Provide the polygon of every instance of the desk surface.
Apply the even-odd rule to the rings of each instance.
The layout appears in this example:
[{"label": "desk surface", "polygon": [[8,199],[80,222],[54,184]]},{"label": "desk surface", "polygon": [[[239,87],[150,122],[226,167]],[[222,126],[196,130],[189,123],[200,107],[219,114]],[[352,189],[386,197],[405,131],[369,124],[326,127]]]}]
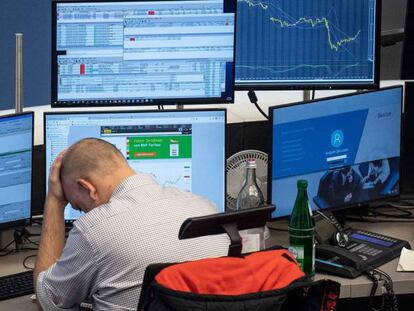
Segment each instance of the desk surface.
[{"label": "desk surface", "polygon": [[[410,222],[388,223],[381,223],[377,224],[373,223],[349,222],[348,225],[356,229],[363,229],[379,233],[406,240],[414,247],[414,224]],[[317,273],[316,279],[330,278],[341,283],[341,298],[349,298],[368,297],[373,283],[364,276],[361,276],[355,279],[348,279],[325,274]],[[409,294],[414,292],[414,273],[406,272],[396,272],[398,262],[397,258],[380,267],[384,271],[392,277],[394,284],[394,290],[396,294]],[[20,272],[25,270],[22,263],[25,257],[35,253],[35,251],[22,251],[22,252],[10,255],[4,257],[0,257],[0,276]],[[37,310],[36,305],[30,301],[30,295],[21,297],[0,302],[0,310],[24,310],[26,311]],[[287,245],[288,241],[288,237],[286,232],[271,230],[271,237],[268,243],[283,245]],[[285,227],[288,225],[282,222],[272,223],[277,227]],[[35,261],[30,259],[27,264],[32,267]],[[377,294],[380,294],[379,289]]]},{"label": "desk surface", "polygon": [[[354,222],[347,222],[347,226],[356,229],[364,229],[369,231],[386,235],[408,241],[414,248],[414,225],[412,222],[380,223]],[[327,274],[321,273],[317,273],[315,277],[316,280],[327,278],[334,280],[341,283],[341,298],[349,298],[368,297],[373,283],[364,275],[354,279],[348,279]],[[395,259],[380,267],[379,268],[391,276],[394,286],[394,290],[396,294],[410,294],[414,293],[414,272],[397,272],[396,270],[399,258],[395,258]],[[270,244],[288,245],[288,236],[286,232],[274,231],[272,229],[272,236],[270,240]],[[277,223],[274,227],[287,227],[287,223]],[[380,286],[377,291],[377,295],[381,294]]]},{"label": "desk surface", "polygon": [[[0,258],[0,276],[21,272],[26,271],[23,265],[23,261],[27,256],[36,254],[36,251],[21,251],[21,252],[5,256]],[[0,310],[20,310],[31,311],[38,310],[36,304],[32,302],[30,298],[33,295],[28,295],[20,297],[3,301],[0,302]],[[33,257],[26,261],[28,266],[33,267],[35,259]]]}]

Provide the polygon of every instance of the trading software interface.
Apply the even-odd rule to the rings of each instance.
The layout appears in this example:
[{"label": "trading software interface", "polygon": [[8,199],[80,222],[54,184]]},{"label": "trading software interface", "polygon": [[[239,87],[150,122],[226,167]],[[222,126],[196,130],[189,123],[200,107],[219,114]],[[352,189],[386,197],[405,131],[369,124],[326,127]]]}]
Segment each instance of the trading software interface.
[{"label": "trading software interface", "polygon": [[156,102],[168,103],[168,101],[184,99],[213,99],[231,103],[234,99],[234,53],[235,7],[229,0],[186,1],[138,1],[57,3],[56,8],[54,76],[52,100],[55,106],[75,105],[136,104],[150,104]]},{"label": "trading software interface", "polygon": [[274,107],[271,112],[273,119],[272,164],[272,180],[271,191],[272,203],[278,207],[273,216],[278,217],[290,215],[297,193],[297,179],[308,179],[308,196],[312,208],[327,208],[354,205],[399,194],[400,160],[400,140],[402,87],[398,87],[370,92],[278,108]]},{"label": "trading software interface", "polygon": [[272,85],[285,86],[307,84],[374,84],[375,52],[376,0],[271,0],[267,1],[247,0],[238,0],[236,54],[236,84],[241,86],[246,85],[257,85],[261,86]]},{"label": "trading software interface", "polygon": [[[60,114],[45,114],[45,142],[47,175],[50,166],[60,152],[79,140],[88,137],[94,137],[103,139],[116,146],[126,158],[133,169],[138,172],[151,174],[161,185],[174,187],[206,197],[217,206],[219,211],[224,211],[225,203],[225,111],[221,110],[191,111],[172,112],[168,111],[154,112],[98,113]],[[78,218],[80,213],[68,206],[65,210],[65,220],[71,220]]]},{"label": "trading software interface", "polygon": [[31,188],[32,168],[33,118],[32,114],[18,115],[0,118],[0,224],[26,219],[30,219],[31,213]]}]

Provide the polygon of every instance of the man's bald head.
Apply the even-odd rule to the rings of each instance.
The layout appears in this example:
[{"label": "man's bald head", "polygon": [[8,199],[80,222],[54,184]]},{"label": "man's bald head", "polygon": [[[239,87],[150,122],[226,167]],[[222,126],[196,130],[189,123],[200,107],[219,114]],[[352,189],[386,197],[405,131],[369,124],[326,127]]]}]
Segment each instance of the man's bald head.
[{"label": "man's bald head", "polygon": [[106,203],[109,199],[115,187],[126,178],[135,174],[120,151],[113,145],[103,140],[95,138],[87,138],[77,142],[69,148],[68,148],[63,157],[60,171],[60,175],[64,193],[66,197],[75,208],[87,211],[98,205]]},{"label": "man's bald head", "polygon": [[127,162],[119,150],[111,144],[103,140],[95,138],[87,138],[77,142],[67,150],[62,161],[61,172],[61,179],[63,180],[68,177],[79,178],[86,178],[91,177],[92,174],[97,175],[106,176],[111,174],[118,169],[122,167],[128,166]]}]

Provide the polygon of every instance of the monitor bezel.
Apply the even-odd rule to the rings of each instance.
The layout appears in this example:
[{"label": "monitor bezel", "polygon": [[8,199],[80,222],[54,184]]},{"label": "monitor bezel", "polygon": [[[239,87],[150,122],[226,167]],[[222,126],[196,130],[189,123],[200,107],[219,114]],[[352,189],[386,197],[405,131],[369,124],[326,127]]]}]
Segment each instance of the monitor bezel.
[{"label": "monitor bezel", "polygon": [[[400,155],[399,174],[401,180],[401,158],[403,127],[403,92],[404,90],[402,85],[396,85],[373,90],[368,90],[363,92],[351,93],[333,96],[312,100],[305,102],[297,102],[269,107],[270,136],[271,144],[270,152],[268,158],[268,185],[267,189],[268,193],[267,197],[268,203],[276,205],[276,211],[278,206],[272,202],[272,186],[273,178],[272,174],[273,162],[273,133],[274,111],[288,107],[304,105],[309,105],[316,102],[320,102],[338,99],[341,98],[351,97],[395,89],[400,89],[400,139]],[[398,194],[386,197],[369,200],[363,202],[343,205],[322,209],[320,210],[335,211],[356,207],[365,207],[377,202],[385,202],[397,198],[401,195],[401,187],[399,184]],[[285,216],[273,217],[272,215],[272,220],[288,218],[291,215],[283,215]]]},{"label": "monitor bezel", "polygon": [[[43,154],[43,159],[45,167],[45,172],[47,168],[46,157],[47,150],[46,145],[46,125],[47,117],[51,115],[67,115],[102,114],[121,114],[136,113],[140,114],[155,113],[169,113],[176,112],[174,113],[195,112],[220,112],[220,111],[224,112],[224,147],[226,147],[227,127],[227,110],[224,108],[207,108],[203,109],[188,109],[178,110],[174,109],[156,110],[117,110],[95,111],[61,111],[57,112],[55,111],[51,112],[49,111],[43,113],[43,139],[44,143]],[[226,202],[227,185],[226,162],[226,148],[224,148],[223,166],[224,184],[223,202],[224,204],[223,211],[227,211]],[[70,220],[65,220],[65,225],[71,226],[76,219]],[[48,176],[45,173],[44,185],[46,190],[47,188]],[[45,200],[47,196],[47,191],[45,191]]]},{"label": "monitor bezel", "polygon": [[[359,89],[367,90],[368,89],[378,89],[380,86],[380,62],[381,24],[381,0],[375,0],[376,11],[375,16],[376,27],[375,32],[375,49],[374,53],[375,57],[373,82],[361,82],[359,83],[350,81],[342,83],[337,83],[330,81],[315,83],[308,83],[288,82],[284,83],[278,82],[271,82],[267,83],[263,82],[249,83],[242,83],[237,80],[235,75],[235,91],[252,90],[264,91],[279,90],[336,90]],[[237,61],[237,49],[236,51],[236,63]],[[236,41],[237,39],[237,30],[236,32]]]},{"label": "monitor bezel", "polygon": [[[212,98],[208,97],[184,98],[158,99],[150,99],[150,102],[145,102],[146,99],[141,99],[143,102],[128,103],[121,99],[101,100],[85,100],[82,104],[82,100],[76,101],[66,101],[62,102],[58,100],[57,80],[58,82],[57,61],[56,32],[57,28],[56,9],[57,5],[61,3],[87,3],[124,2],[147,2],[144,0],[123,0],[119,1],[115,0],[52,0],[52,10],[51,53],[51,108],[67,108],[71,107],[75,108],[94,107],[122,107],[126,106],[133,107],[145,106],[164,105],[194,105],[217,104],[233,104],[235,100],[235,80],[236,40],[237,3],[235,4],[234,21],[233,49],[232,78],[231,80],[226,78],[226,85],[228,80],[230,81],[229,85],[231,96],[231,98],[217,97]],[[87,101],[108,101],[104,103],[90,103]],[[175,0],[155,0],[161,2],[166,2],[173,1]],[[231,0],[223,0],[223,6],[226,1],[231,2]],[[192,0],[179,0],[182,1],[194,1]]]},{"label": "monitor bezel", "polygon": [[0,122],[4,119],[27,115],[31,115],[32,121],[32,131],[31,154],[31,177],[30,210],[29,218],[25,218],[14,221],[0,223],[0,232],[4,230],[16,228],[20,228],[30,226],[32,222],[33,198],[33,179],[34,175],[33,168],[33,159],[34,137],[34,119],[35,115],[33,111],[28,111],[26,112],[14,113],[0,116]]}]

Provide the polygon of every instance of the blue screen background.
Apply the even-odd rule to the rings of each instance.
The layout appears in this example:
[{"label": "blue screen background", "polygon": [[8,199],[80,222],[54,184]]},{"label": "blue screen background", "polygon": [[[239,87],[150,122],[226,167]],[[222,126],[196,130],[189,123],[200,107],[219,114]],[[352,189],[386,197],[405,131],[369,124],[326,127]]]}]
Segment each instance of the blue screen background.
[{"label": "blue screen background", "polygon": [[[325,99],[305,104],[273,108],[272,177],[272,202],[277,208],[272,217],[280,217],[290,215],[296,197],[297,189],[296,183],[298,179],[308,179],[308,194],[312,208],[316,208],[312,198],[317,196],[319,184],[323,176],[329,170],[334,170],[346,166],[352,166],[357,169],[361,164],[380,159],[389,159],[393,170],[397,170],[393,165],[399,168],[401,124],[401,104],[402,88],[399,87],[331,99]],[[333,145],[331,139],[332,134],[339,129],[343,134],[341,146]],[[329,158],[340,156],[341,161],[328,161]],[[369,199],[376,199],[376,196],[362,200]]]},{"label": "blue screen background", "polygon": [[259,81],[266,83],[274,82],[281,83],[325,83],[329,82],[342,83],[357,80],[368,82],[374,79],[375,13],[375,0],[271,0],[267,1],[253,0],[238,0],[236,54],[236,82],[241,85]]}]

